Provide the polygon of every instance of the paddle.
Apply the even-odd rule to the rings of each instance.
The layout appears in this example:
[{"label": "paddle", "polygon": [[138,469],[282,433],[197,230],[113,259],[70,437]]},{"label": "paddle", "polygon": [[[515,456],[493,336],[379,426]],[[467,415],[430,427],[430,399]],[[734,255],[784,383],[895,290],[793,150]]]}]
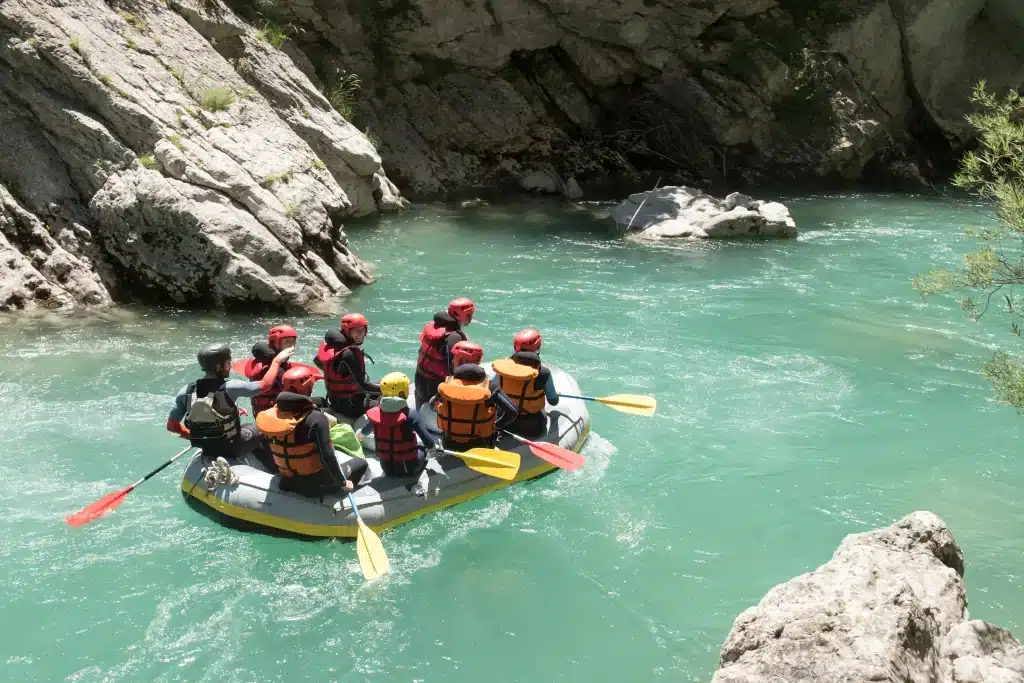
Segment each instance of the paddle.
[{"label": "paddle", "polygon": [[620,412],[650,417],[654,415],[657,405],[656,397],[643,395],[621,394],[602,397],[594,397],[560,394],[558,395],[563,398],[567,398],[594,401],[606,405]]},{"label": "paddle", "polygon": [[88,505],[78,512],[65,518],[66,523],[74,527],[78,527],[95,520],[118,507],[129,493],[142,483],[154,476],[167,467],[193,448],[191,445],[178,453],[166,462],[126,488],[117,492],[109,494],[95,502]]},{"label": "paddle", "polygon": [[357,519],[357,555],[363,575],[366,580],[372,580],[388,572],[390,566],[388,557],[377,534],[366,525],[360,514],[355,499],[350,491],[348,497]]},{"label": "paddle", "polygon": [[560,468],[570,472],[574,471],[584,464],[585,459],[582,455],[556,445],[540,442],[533,442],[505,430],[503,433],[529,446],[531,451],[535,456]]},{"label": "paddle", "polygon": [[517,476],[521,462],[521,456],[517,453],[497,449],[483,448],[474,448],[463,452],[444,450],[444,453],[462,459],[470,469],[495,478],[511,481]]}]

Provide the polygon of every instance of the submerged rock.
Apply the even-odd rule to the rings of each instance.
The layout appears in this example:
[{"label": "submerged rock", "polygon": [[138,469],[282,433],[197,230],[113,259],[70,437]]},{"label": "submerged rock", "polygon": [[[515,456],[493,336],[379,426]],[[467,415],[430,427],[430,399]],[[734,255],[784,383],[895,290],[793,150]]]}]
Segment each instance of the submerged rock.
[{"label": "submerged rock", "polygon": [[739,193],[731,193],[723,201],[695,189],[682,186],[667,186],[650,191],[631,195],[612,211],[612,217],[622,231],[635,231],[638,238],[653,240],[684,237],[701,238],[763,237],[770,238],[789,238],[797,236],[797,228],[787,208],[781,203],[756,200]]},{"label": "submerged rock", "polygon": [[1024,648],[1006,630],[979,620],[968,620],[963,554],[944,522],[931,512],[914,512],[888,528],[846,536],[828,564],[771,589],[759,603],[738,616],[721,650],[720,665],[711,683],[845,683],[855,681],[895,681],[941,683],[1019,683],[1024,681]]},{"label": "submerged rock", "polygon": [[[98,0],[71,0],[51,4],[40,0],[10,0],[0,6],[0,182],[7,188],[3,199],[5,228],[2,252],[17,274],[5,272],[3,293],[7,308],[22,308],[21,301],[57,306],[110,303],[111,298],[172,302],[186,306],[318,310],[353,285],[372,281],[371,269],[350,252],[341,222],[347,217],[400,209],[408,205],[384,174],[379,155],[364,134],[345,121],[289,57],[258,37],[258,31],[217,0],[180,0],[114,8]],[[37,224],[56,227],[74,240],[48,239]]]}]

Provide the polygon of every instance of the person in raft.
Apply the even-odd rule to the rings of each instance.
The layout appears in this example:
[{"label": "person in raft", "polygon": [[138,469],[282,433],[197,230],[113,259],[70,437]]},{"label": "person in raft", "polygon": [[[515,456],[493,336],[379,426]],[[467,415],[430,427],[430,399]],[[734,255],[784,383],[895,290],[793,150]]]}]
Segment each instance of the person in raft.
[{"label": "person in raft", "polygon": [[188,384],[178,392],[167,420],[166,430],[188,440],[192,446],[202,448],[204,456],[211,458],[223,457],[230,460],[241,457],[257,449],[263,440],[258,430],[251,425],[240,425],[240,410],[236,403],[242,397],[252,398],[263,393],[268,393],[280,367],[294,353],[294,348],[283,348],[273,359],[264,378],[259,382],[227,379],[231,370],[231,350],[226,344],[212,344],[200,350],[197,355],[198,362],[205,375],[201,378]]},{"label": "person in raft", "polygon": [[[294,348],[297,343],[297,331],[289,325],[279,325],[269,330],[267,342],[259,342],[252,347],[252,357],[247,360],[243,369],[243,373],[249,381],[261,381],[267,373],[275,355],[285,348]],[[277,395],[282,389],[281,377],[291,366],[291,362],[287,360],[280,364],[276,377],[269,392],[251,398],[254,419],[261,412],[272,406]]]},{"label": "person in raft", "polygon": [[492,390],[501,389],[517,408],[518,418],[508,426],[508,430],[528,438],[543,436],[546,430],[545,403],[557,406],[559,399],[550,370],[541,363],[539,352],[542,344],[541,333],[532,327],[517,332],[513,339],[514,353],[508,358],[496,360],[491,364],[495,374],[491,382]]},{"label": "person in raft", "polygon": [[[425,450],[436,451],[439,447],[438,442],[422,423],[417,408],[410,409],[407,400],[409,395],[410,383],[408,376],[400,372],[392,372],[381,379],[380,384],[382,394],[378,406],[367,410],[368,423],[360,430],[364,436],[373,433],[375,441],[375,452],[381,463],[385,475],[394,477],[415,476],[422,470],[426,462]],[[421,449],[416,439],[417,434],[424,445]]]},{"label": "person in raft", "polygon": [[349,313],[341,318],[340,329],[327,331],[313,362],[323,370],[328,405],[333,412],[355,420],[376,404],[376,399],[380,393],[380,387],[370,382],[366,370],[365,361],[366,355],[360,348],[368,331],[368,320],[361,313]]},{"label": "person in raft", "polygon": [[438,426],[442,433],[442,443],[445,449],[462,451],[478,447],[492,448],[497,441],[497,433],[518,417],[515,407],[500,389],[491,392],[485,369],[478,364],[466,362],[455,369],[452,376],[447,378],[439,385],[436,405]]},{"label": "person in raft", "polygon": [[457,298],[450,302],[446,312],[439,312],[434,315],[433,320],[425,325],[420,334],[420,346],[414,378],[415,382],[415,404],[418,409],[436,395],[438,386],[454,369],[452,350],[457,343],[468,339],[463,329],[471,323],[475,309],[475,303],[469,298]]},{"label": "person in raft", "polygon": [[312,399],[312,391],[318,377],[308,366],[295,366],[282,376],[283,391],[278,394],[274,404],[256,418],[256,425],[265,436],[277,473],[281,476],[280,489],[311,497],[317,497],[354,490],[353,480],[358,482],[368,465],[363,459],[341,466],[337,459],[330,434],[327,415],[317,407]]}]

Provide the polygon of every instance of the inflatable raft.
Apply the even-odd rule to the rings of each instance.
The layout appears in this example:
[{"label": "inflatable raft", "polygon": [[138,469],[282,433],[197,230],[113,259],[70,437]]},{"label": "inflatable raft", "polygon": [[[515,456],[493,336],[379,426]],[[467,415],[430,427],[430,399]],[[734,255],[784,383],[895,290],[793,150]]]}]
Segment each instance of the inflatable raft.
[{"label": "inflatable raft", "polygon": [[[280,476],[265,471],[254,457],[232,467],[239,480],[234,484],[221,484],[210,490],[204,480],[205,468],[212,463],[199,452],[187,465],[181,483],[182,492],[189,504],[204,514],[228,526],[313,537],[356,538],[356,519],[347,496],[339,495],[312,498],[279,489]],[[555,470],[554,466],[532,454],[528,446],[508,436],[501,436],[496,448],[520,453],[521,465],[515,480],[505,481],[472,470],[458,457],[445,455],[435,460],[421,477],[385,477],[373,452],[372,436],[362,443],[369,468],[353,494],[363,520],[376,531],[393,527],[421,516],[483,495],[516,482],[534,479]],[[546,405],[547,433],[532,440],[549,442],[577,452],[583,447],[590,433],[590,418],[584,401],[564,399],[556,406]],[[550,367],[558,394],[581,394],[576,380],[560,369]],[[336,450],[336,456],[343,467],[356,460]],[[424,418],[430,425],[436,416],[424,405]],[[366,418],[362,418],[354,425],[358,429]]]}]

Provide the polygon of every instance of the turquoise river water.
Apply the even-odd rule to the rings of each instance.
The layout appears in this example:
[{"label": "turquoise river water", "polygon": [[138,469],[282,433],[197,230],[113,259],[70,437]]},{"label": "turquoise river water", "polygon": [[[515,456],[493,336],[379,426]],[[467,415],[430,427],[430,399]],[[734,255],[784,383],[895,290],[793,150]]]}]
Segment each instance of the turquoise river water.
[{"label": "turquoise river water", "polygon": [[[979,218],[970,207],[936,199],[876,196],[786,197],[802,232],[797,241],[682,244],[657,248],[621,241],[599,217],[602,204],[571,212],[543,203],[459,213],[432,206],[348,229],[354,248],[378,268],[379,279],[346,304],[369,315],[374,377],[396,368],[411,372],[419,328],[452,296],[471,295],[479,308],[470,332],[492,358],[509,352],[511,334],[525,325],[543,328],[546,361],[571,371],[589,394],[646,393],[659,397],[659,413],[648,420],[592,405],[593,432],[585,467],[500,491],[382,534],[394,573],[382,581],[364,584],[352,544],[295,540],[229,531],[188,508],[181,498],[177,465],[142,486],[112,515],[78,530],[65,526],[63,516],[139,477],[182,447],[163,427],[172,395],[195,373],[195,349],[211,340],[228,340],[240,356],[278,320],[142,309],[5,324],[0,330],[0,435],[6,455],[0,463],[1,681],[168,681],[211,682],[286,681],[463,682],[708,681],[733,619],[774,585],[826,562],[844,535],[887,524],[918,508],[943,515],[965,551],[970,613],[1020,632],[1024,617],[1020,563],[1024,546],[1024,468],[1016,451],[1021,421],[1011,408],[995,404],[979,367],[997,345],[1015,342],[998,312],[973,325],[951,299],[921,301],[909,278],[934,263],[953,264],[968,247],[961,226]],[[336,317],[298,319],[301,359],[308,359]]]}]

